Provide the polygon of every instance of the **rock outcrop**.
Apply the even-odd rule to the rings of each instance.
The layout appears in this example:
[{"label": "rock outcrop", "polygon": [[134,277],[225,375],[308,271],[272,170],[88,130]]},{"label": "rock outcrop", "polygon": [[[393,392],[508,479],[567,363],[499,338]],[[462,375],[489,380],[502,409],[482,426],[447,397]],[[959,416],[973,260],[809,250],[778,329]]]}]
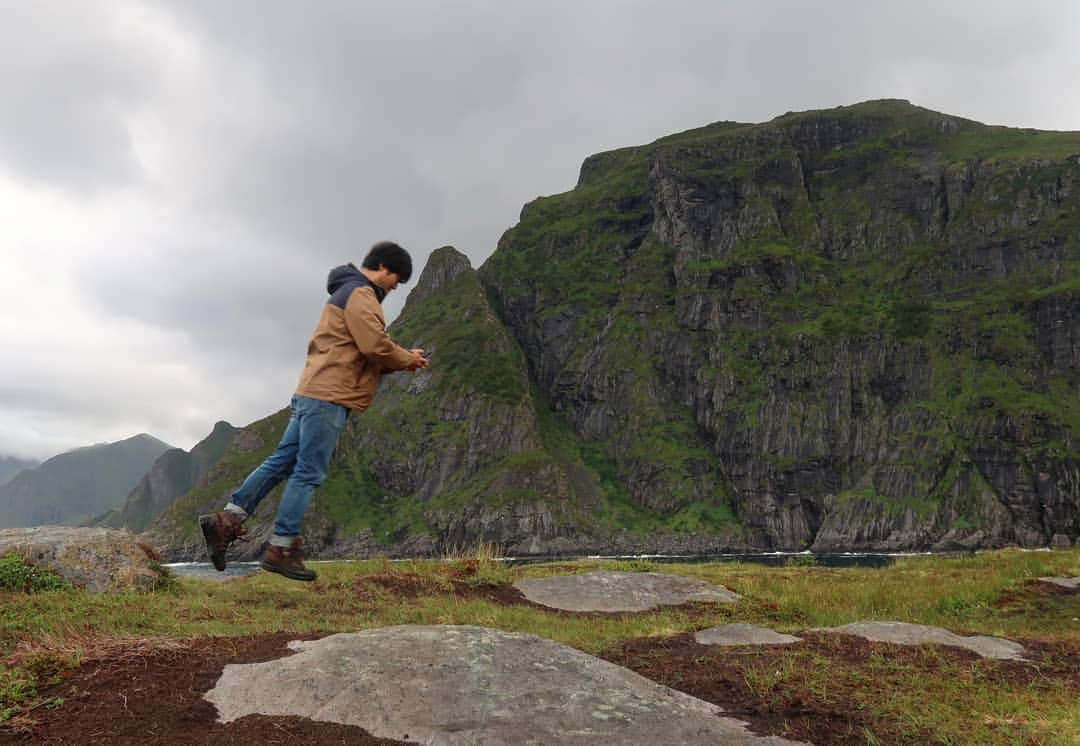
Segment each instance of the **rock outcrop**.
[{"label": "rock outcrop", "polygon": [[541,605],[562,610],[584,612],[638,612],[650,610],[665,605],[679,605],[691,602],[735,603],[742,597],[727,589],[696,578],[652,572],[631,572],[598,571],[588,573],[517,580],[514,585],[528,600]]},{"label": "rock outcrop", "polygon": [[221,721],[229,722],[250,714],[294,716],[360,726],[376,737],[436,745],[545,743],[590,745],[662,743],[693,745],[734,744],[796,744],[777,736],[756,736],[740,721],[722,716],[720,707],[658,684],[628,670],[556,642],[531,635],[467,626],[400,626],[331,636],[315,641],[289,643],[298,654],[277,660],[245,665],[227,665],[216,686],[204,696],[216,706]]},{"label": "rock outcrop", "polygon": [[830,633],[855,635],[871,641],[908,645],[937,644],[968,649],[982,657],[1009,660],[1024,660],[1024,650],[1022,645],[1007,639],[982,635],[962,636],[939,627],[901,622],[889,621],[860,621],[838,627],[813,630]]},{"label": "rock outcrop", "polygon": [[134,535],[128,532],[101,528],[48,526],[30,528],[0,529],[0,556],[12,553],[18,554],[28,563],[50,570],[80,588],[94,593],[151,590],[157,586],[164,572],[148,550],[143,548]]},{"label": "rock outcrop", "polygon": [[697,631],[694,636],[696,642],[703,645],[732,646],[749,645],[788,645],[802,641],[798,637],[777,632],[771,629],[748,624],[734,623]]}]

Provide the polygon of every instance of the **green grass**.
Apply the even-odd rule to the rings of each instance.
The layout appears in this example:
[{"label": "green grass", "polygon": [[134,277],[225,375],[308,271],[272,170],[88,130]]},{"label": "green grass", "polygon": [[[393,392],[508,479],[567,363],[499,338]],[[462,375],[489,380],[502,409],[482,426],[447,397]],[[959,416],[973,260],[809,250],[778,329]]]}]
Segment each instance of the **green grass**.
[{"label": "green grass", "polygon": [[16,592],[20,591],[31,592],[64,590],[71,588],[70,583],[63,578],[46,569],[37,567],[26,562],[22,555],[15,553],[8,553],[0,557],[0,592]]}]

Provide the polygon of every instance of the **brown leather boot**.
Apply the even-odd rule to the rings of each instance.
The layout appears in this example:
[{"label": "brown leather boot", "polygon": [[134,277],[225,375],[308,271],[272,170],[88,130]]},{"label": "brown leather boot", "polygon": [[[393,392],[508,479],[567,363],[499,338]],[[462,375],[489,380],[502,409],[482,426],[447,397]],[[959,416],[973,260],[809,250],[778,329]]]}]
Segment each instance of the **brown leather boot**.
[{"label": "brown leather boot", "polygon": [[289,547],[280,547],[272,544],[267,547],[260,564],[262,569],[280,574],[291,579],[303,581],[313,581],[318,576],[315,572],[306,568],[303,562],[304,557],[302,548],[303,540],[298,535],[292,542]]},{"label": "brown leather boot", "polygon": [[211,514],[199,516],[199,524],[205,540],[210,559],[217,571],[224,571],[226,564],[226,552],[231,543],[247,533],[247,529],[243,525],[243,518],[237,514],[227,511],[222,511]]}]

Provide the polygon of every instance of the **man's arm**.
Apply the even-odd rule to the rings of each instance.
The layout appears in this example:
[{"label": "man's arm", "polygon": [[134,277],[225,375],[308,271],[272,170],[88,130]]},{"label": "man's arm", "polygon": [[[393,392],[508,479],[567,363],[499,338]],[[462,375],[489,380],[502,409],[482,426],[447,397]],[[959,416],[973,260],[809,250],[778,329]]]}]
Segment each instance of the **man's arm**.
[{"label": "man's arm", "polygon": [[372,289],[365,287],[354,290],[351,294],[344,310],[345,323],[359,350],[365,357],[376,362],[385,371],[410,370],[426,367],[428,361],[422,357],[422,350],[407,350],[394,343],[386,331],[384,318],[379,304]]}]

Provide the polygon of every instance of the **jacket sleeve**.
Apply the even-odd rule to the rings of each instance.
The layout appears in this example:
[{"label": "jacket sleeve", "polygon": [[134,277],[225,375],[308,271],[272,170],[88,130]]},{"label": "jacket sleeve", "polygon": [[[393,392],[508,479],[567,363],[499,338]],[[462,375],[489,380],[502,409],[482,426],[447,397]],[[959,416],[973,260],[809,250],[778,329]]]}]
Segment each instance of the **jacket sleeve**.
[{"label": "jacket sleeve", "polygon": [[371,288],[363,287],[353,291],[348,299],[344,312],[345,323],[361,354],[378,365],[382,369],[388,371],[404,370],[413,362],[413,354],[393,342],[386,331],[381,308]]}]

